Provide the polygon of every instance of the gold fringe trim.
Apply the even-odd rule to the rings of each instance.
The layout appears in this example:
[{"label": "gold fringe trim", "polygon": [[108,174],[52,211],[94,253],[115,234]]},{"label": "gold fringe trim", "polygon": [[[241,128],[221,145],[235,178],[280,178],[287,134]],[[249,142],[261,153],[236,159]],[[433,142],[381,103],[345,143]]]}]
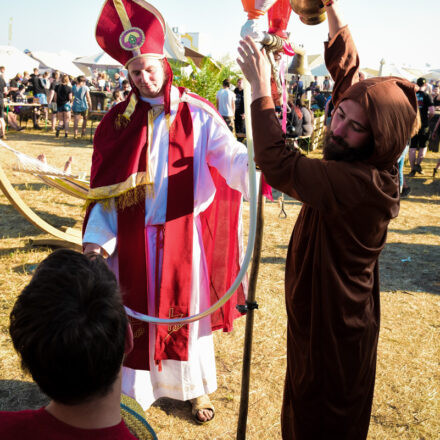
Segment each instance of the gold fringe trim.
[{"label": "gold fringe trim", "polygon": [[115,128],[118,129],[122,129],[127,127],[130,121],[131,117],[135,110],[136,105],[138,101],[137,96],[133,93],[132,92],[130,99],[130,100],[123,114],[120,114],[116,117],[115,122]]},{"label": "gold fringe trim", "polygon": [[115,128],[119,130],[127,127],[130,121],[124,114],[118,114],[115,120]]},{"label": "gold fringe trim", "polygon": [[91,197],[86,200],[83,210],[85,210],[93,203],[100,203],[104,210],[109,211],[114,207],[118,210],[122,210],[136,205],[141,202],[144,202],[146,197],[151,198],[154,196],[154,187],[150,185],[141,185],[134,188],[132,188],[122,193],[117,196],[111,196],[103,198],[95,198]]}]

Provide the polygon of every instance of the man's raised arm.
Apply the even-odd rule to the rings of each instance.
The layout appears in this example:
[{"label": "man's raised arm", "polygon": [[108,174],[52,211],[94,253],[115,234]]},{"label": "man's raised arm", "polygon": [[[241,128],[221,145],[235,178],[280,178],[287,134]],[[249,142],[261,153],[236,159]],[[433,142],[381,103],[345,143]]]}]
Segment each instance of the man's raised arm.
[{"label": "man's raised arm", "polygon": [[324,1],[328,19],[329,33],[329,41],[325,43],[325,63],[335,83],[332,95],[332,99],[335,106],[336,106],[340,98],[351,85],[359,81],[359,57],[350,32],[344,21],[336,3],[332,0]]}]

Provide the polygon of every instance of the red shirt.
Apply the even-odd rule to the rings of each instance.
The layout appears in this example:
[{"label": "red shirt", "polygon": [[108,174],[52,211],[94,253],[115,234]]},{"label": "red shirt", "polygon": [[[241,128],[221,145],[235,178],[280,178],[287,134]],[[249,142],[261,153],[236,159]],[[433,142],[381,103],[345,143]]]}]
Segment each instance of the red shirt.
[{"label": "red shirt", "polygon": [[5,440],[79,440],[136,440],[136,438],[130,433],[123,420],[118,424],[114,426],[100,429],[84,429],[71,426],[57,419],[43,408],[36,410],[28,410],[13,412],[6,412],[0,411],[0,439]]}]

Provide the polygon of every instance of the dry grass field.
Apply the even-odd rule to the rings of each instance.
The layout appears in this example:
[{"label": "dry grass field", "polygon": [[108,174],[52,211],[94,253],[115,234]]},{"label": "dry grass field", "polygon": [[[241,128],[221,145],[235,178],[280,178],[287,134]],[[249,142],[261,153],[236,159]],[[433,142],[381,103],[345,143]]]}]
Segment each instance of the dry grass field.
[{"label": "dry grass field", "polygon": [[[412,191],[407,199],[402,200],[400,216],[390,224],[387,245],[380,258],[381,270],[382,316],[375,395],[369,436],[369,440],[401,439],[440,440],[440,179],[433,181],[431,174],[437,155],[429,154],[425,164],[426,175],[410,179]],[[278,219],[279,207],[277,203],[266,203],[264,241],[257,292],[259,307],[255,319],[248,431],[248,438],[252,440],[280,439],[280,411],[286,358],[285,354],[286,320],[283,289],[285,256],[291,231],[301,205],[290,198],[286,203],[287,219]],[[0,410],[39,407],[46,401],[32,383],[31,378],[22,372],[8,334],[9,313],[17,295],[29,280],[33,269],[52,250],[31,247],[29,239],[43,235],[17,212],[0,192]],[[218,389],[212,396],[216,409],[215,419],[208,426],[198,426],[191,420],[189,403],[161,399],[145,414],[161,440],[180,439],[235,439],[240,393],[241,367],[245,320],[241,319],[231,334],[215,333]],[[0,163],[19,194],[43,219],[56,226],[79,226],[81,222],[81,202],[48,187],[31,176],[14,172],[11,167],[15,157],[0,148]],[[89,171],[92,150],[89,140],[57,139],[50,133],[23,132],[11,134],[7,142],[11,146],[34,157],[40,153],[45,153],[50,164],[61,168],[68,156],[74,156],[73,171]],[[246,204],[245,225],[248,210]]]}]

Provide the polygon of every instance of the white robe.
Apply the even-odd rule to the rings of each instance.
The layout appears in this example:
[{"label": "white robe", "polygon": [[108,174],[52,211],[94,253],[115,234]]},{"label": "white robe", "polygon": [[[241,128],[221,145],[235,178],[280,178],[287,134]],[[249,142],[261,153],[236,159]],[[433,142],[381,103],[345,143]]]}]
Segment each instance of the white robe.
[{"label": "white robe", "polygon": [[[208,165],[215,167],[231,187],[239,191],[248,199],[247,151],[243,144],[238,143],[222,119],[203,103],[193,98],[188,98],[193,123],[194,143],[194,222],[192,280],[190,307],[190,315],[208,309],[210,300],[208,275],[203,247],[199,215],[211,204],[215,194],[215,187],[211,177]],[[210,316],[189,325],[188,361],[162,360],[162,371],[159,371],[154,361],[154,349],[150,349],[150,372],[123,367],[122,392],[136,399],[146,410],[159,397],[168,397],[180,400],[187,400],[215,391],[217,387],[213,339],[211,331]],[[162,238],[162,226],[165,222],[168,179],[168,132],[163,111],[154,121],[153,142],[150,152],[150,161],[155,177],[155,198],[146,198],[145,225],[148,236],[148,310],[156,310],[154,305],[156,255],[159,255],[159,274],[161,270],[163,254],[163,239],[159,241],[159,254],[156,253],[157,233]],[[117,226],[117,214],[115,208],[105,212],[98,203],[91,212],[82,242],[99,244],[109,255],[108,264],[118,276],[118,258],[116,248]],[[171,122],[176,115],[179,96],[178,90],[173,87],[171,94]],[[155,325],[149,324],[150,347],[155,347]],[[152,105],[157,104],[148,100]]]}]

